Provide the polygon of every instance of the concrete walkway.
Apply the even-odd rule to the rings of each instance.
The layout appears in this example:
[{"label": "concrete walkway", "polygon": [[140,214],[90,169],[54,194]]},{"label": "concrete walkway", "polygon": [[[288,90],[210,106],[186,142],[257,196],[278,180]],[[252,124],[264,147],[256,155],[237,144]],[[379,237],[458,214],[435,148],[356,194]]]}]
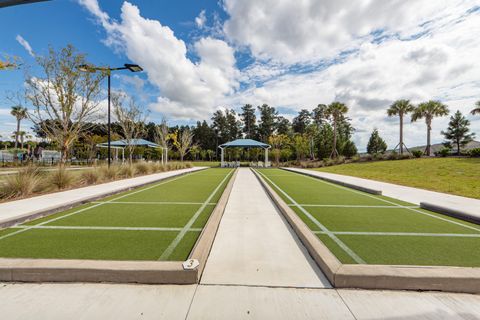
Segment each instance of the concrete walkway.
[{"label": "concrete walkway", "polygon": [[288,170],[301,173],[307,173],[315,176],[322,177],[377,190],[381,190],[383,195],[418,205],[422,202],[430,203],[453,210],[464,212],[467,215],[480,219],[480,200],[437,192],[412,187],[402,186],[390,183],[381,182],[372,180],[354,177],[317,171],[305,169],[293,168],[284,168]]},{"label": "concrete walkway", "polygon": [[75,319],[115,319],[119,320],[144,319],[187,320],[246,319],[371,319],[411,320],[432,319],[458,319],[469,320],[480,319],[480,296],[476,295],[429,292],[422,293],[412,292],[318,289],[276,288],[267,287],[188,285],[182,286],[160,285],[83,284],[36,284],[0,283],[0,318],[13,320],[46,319],[52,320]]},{"label": "concrete walkway", "polygon": [[92,198],[110,194],[129,188],[131,188],[153,182],[163,179],[203,169],[202,167],[193,167],[195,168],[184,169],[148,175],[106,183],[54,193],[33,197],[25,199],[0,203],[0,225],[12,221],[25,217],[57,208],[67,206],[84,201]]},{"label": "concrete walkway", "polygon": [[319,288],[331,287],[329,282],[308,254],[306,250],[274,205],[253,173],[249,168],[240,168],[235,181],[201,280],[202,284],[273,286],[284,287]]}]

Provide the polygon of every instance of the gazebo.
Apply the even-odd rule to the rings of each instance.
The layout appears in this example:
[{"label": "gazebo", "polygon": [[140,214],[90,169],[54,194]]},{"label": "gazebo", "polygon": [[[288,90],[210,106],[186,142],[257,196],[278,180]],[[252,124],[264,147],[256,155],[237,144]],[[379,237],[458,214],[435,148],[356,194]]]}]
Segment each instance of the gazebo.
[{"label": "gazebo", "polygon": [[[166,164],[168,161],[168,149],[150,141],[143,139],[132,139],[129,145],[136,145],[134,146],[144,147],[157,148],[162,149],[162,153],[161,162]],[[117,152],[116,156],[118,159],[118,150],[122,149],[122,161],[124,161],[124,150],[129,144],[127,140],[123,139],[124,140],[111,141],[110,146],[113,150],[114,148]],[[108,142],[97,144],[97,148],[98,147],[108,148]]]},{"label": "gazebo", "polygon": [[271,166],[269,165],[268,156],[268,150],[272,147],[268,144],[251,139],[236,139],[238,140],[231,141],[223,144],[218,147],[221,151],[221,167],[226,167],[226,164],[224,160],[224,149],[229,148],[260,148],[265,150],[265,167]]}]

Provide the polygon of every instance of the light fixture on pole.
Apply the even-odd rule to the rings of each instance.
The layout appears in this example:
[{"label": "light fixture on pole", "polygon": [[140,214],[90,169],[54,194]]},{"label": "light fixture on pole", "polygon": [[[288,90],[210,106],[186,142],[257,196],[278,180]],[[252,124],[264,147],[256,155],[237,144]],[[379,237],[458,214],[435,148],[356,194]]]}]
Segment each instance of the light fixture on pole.
[{"label": "light fixture on pole", "polygon": [[109,67],[99,67],[91,65],[84,64],[77,67],[79,71],[86,72],[91,72],[93,73],[98,71],[107,73],[108,85],[108,120],[107,124],[108,132],[107,134],[108,138],[108,167],[110,167],[111,161],[111,106],[110,108],[111,100],[111,72],[118,70],[124,70],[128,69],[132,72],[138,72],[143,71],[143,68],[136,64],[126,64],[122,67],[113,68]]}]

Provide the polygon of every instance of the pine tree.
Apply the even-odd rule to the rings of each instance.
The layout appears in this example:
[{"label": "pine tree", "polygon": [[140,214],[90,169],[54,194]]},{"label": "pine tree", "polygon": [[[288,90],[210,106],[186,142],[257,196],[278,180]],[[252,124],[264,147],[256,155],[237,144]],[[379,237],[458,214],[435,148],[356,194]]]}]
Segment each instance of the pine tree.
[{"label": "pine tree", "polygon": [[470,123],[462,114],[458,109],[454,115],[450,117],[449,125],[446,131],[440,132],[445,136],[446,142],[444,142],[444,146],[451,148],[453,143],[456,147],[457,151],[457,155],[460,155],[461,147],[472,141],[475,135],[474,133],[469,133],[470,129],[469,128]]},{"label": "pine tree", "polygon": [[367,145],[367,152],[370,154],[375,154],[382,153],[382,154],[386,151],[387,147],[387,145],[384,140],[380,137],[377,129],[374,129],[370,137],[369,141]]}]

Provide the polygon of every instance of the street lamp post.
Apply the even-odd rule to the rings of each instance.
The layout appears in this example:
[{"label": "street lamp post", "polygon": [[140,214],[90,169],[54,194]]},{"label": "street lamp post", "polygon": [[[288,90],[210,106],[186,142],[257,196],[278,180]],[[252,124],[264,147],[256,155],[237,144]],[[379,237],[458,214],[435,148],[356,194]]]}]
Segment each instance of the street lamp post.
[{"label": "street lamp post", "polygon": [[108,167],[110,167],[111,161],[111,72],[118,70],[124,70],[128,69],[132,72],[139,72],[144,70],[138,65],[134,64],[124,64],[124,67],[113,68],[109,67],[98,67],[84,64],[84,65],[77,66],[79,70],[85,72],[95,72],[99,71],[102,72],[106,72],[107,76],[108,88],[108,113],[107,128],[108,134],[107,132],[108,142]]}]

